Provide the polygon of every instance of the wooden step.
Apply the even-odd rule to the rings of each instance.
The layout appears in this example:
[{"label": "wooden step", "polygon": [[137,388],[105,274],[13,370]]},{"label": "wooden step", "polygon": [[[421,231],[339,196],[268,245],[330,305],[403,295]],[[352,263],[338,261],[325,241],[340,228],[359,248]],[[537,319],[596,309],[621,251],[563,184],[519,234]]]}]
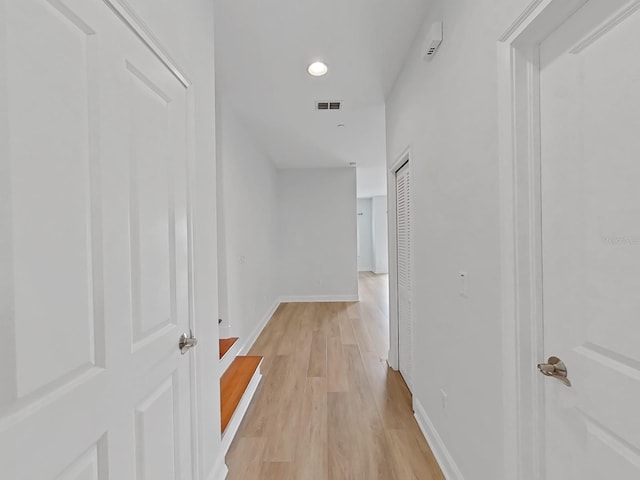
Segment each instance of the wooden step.
[{"label": "wooden step", "polygon": [[237,337],[233,337],[231,338],[223,339],[219,339],[219,358],[222,359],[227,352],[228,352],[238,339]]},{"label": "wooden step", "polygon": [[221,402],[221,431],[224,433],[246,390],[261,362],[263,357],[259,356],[238,356],[231,364],[220,380]]}]

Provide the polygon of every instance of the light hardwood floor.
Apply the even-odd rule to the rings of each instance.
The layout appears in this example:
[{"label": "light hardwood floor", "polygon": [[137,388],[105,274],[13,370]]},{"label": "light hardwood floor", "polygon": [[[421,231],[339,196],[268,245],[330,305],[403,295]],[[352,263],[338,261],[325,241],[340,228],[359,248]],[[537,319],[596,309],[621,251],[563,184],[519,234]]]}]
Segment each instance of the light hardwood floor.
[{"label": "light hardwood floor", "polygon": [[281,305],[249,353],[263,356],[262,381],[227,455],[228,480],[444,480],[440,470],[413,417],[410,394],[400,375],[388,368],[386,361],[388,346],[388,312],[387,276],[360,274],[360,303],[290,303]]}]

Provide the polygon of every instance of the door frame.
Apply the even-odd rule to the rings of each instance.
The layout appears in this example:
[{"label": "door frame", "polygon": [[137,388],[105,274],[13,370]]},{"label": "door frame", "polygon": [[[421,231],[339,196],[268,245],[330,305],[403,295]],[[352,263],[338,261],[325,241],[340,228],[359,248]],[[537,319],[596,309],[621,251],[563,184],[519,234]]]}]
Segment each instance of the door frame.
[{"label": "door frame", "polygon": [[533,0],[525,10],[508,28],[498,41],[499,133],[500,204],[501,212],[501,293],[504,425],[505,478],[532,480],[545,478],[544,431],[544,383],[535,366],[543,359],[542,274],[541,224],[539,44],[589,0]]},{"label": "door frame", "polygon": [[[410,144],[402,152],[388,169],[387,182],[388,231],[389,289],[389,337],[390,345],[387,363],[394,370],[399,371],[399,322],[398,307],[397,248],[397,217],[396,212],[397,206],[396,197],[397,193],[396,186],[396,172],[406,163],[410,161],[412,157],[412,150]],[[410,211],[410,217],[412,217],[413,209],[413,202],[411,193],[409,193]],[[413,258],[413,230],[410,231],[411,249],[411,258]]]}]

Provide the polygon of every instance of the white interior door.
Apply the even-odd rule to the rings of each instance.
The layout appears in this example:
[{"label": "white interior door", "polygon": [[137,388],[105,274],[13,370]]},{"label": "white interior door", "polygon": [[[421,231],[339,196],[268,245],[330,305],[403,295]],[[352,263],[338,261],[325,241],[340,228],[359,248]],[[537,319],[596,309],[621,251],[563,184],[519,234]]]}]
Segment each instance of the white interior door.
[{"label": "white interior door", "polygon": [[637,480],[640,476],[640,74],[640,1],[590,0],[541,45],[540,55],[543,264],[544,345],[546,356],[558,356],[566,365],[572,386],[568,388],[554,378],[545,378],[546,463],[548,480]]},{"label": "white interior door", "polygon": [[187,222],[187,90],[103,0],[0,0],[0,327],[4,341],[0,353],[0,477],[13,480],[82,479],[123,479],[174,480],[191,478],[190,355],[181,355],[177,346],[181,332],[189,331],[188,233]]},{"label": "white interior door", "polygon": [[358,211],[357,216],[358,255],[358,271],[373,271],[373,249],[372,226],[372,202],[370,198],[357,200]]},{"label": "white interior door", "polygon": [[411,289],[411,231],[410,172],[408,161],[396,173],[396,202],[397,244],[397,266],[398,290],[397,294],[398,302],[398,368],[410,389],[412,385],[412,332]]}]

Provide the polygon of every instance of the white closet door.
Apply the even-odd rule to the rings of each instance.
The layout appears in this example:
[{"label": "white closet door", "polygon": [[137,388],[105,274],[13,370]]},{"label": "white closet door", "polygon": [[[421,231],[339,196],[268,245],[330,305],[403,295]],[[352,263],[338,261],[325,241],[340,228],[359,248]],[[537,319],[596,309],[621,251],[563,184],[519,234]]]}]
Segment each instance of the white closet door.
[{"label": "white closet door", "polygon": [[0,0],[0,329],[4,340],[0,355],[0,478],[10,480],[186,480],[191,478],[191,412],[189,355],[181,355],[178,346],[180,334],[189,331],[186,175],[190,113],[186,88],[102,0]]},{"label": "white closet door", "polygon": [[412,387],[412,341],[411,286],[411,219],[410,170],[408,162],[396,172],[396,201],[397,241],[398,314],[399,352],[399,369],[408,386]]}]

